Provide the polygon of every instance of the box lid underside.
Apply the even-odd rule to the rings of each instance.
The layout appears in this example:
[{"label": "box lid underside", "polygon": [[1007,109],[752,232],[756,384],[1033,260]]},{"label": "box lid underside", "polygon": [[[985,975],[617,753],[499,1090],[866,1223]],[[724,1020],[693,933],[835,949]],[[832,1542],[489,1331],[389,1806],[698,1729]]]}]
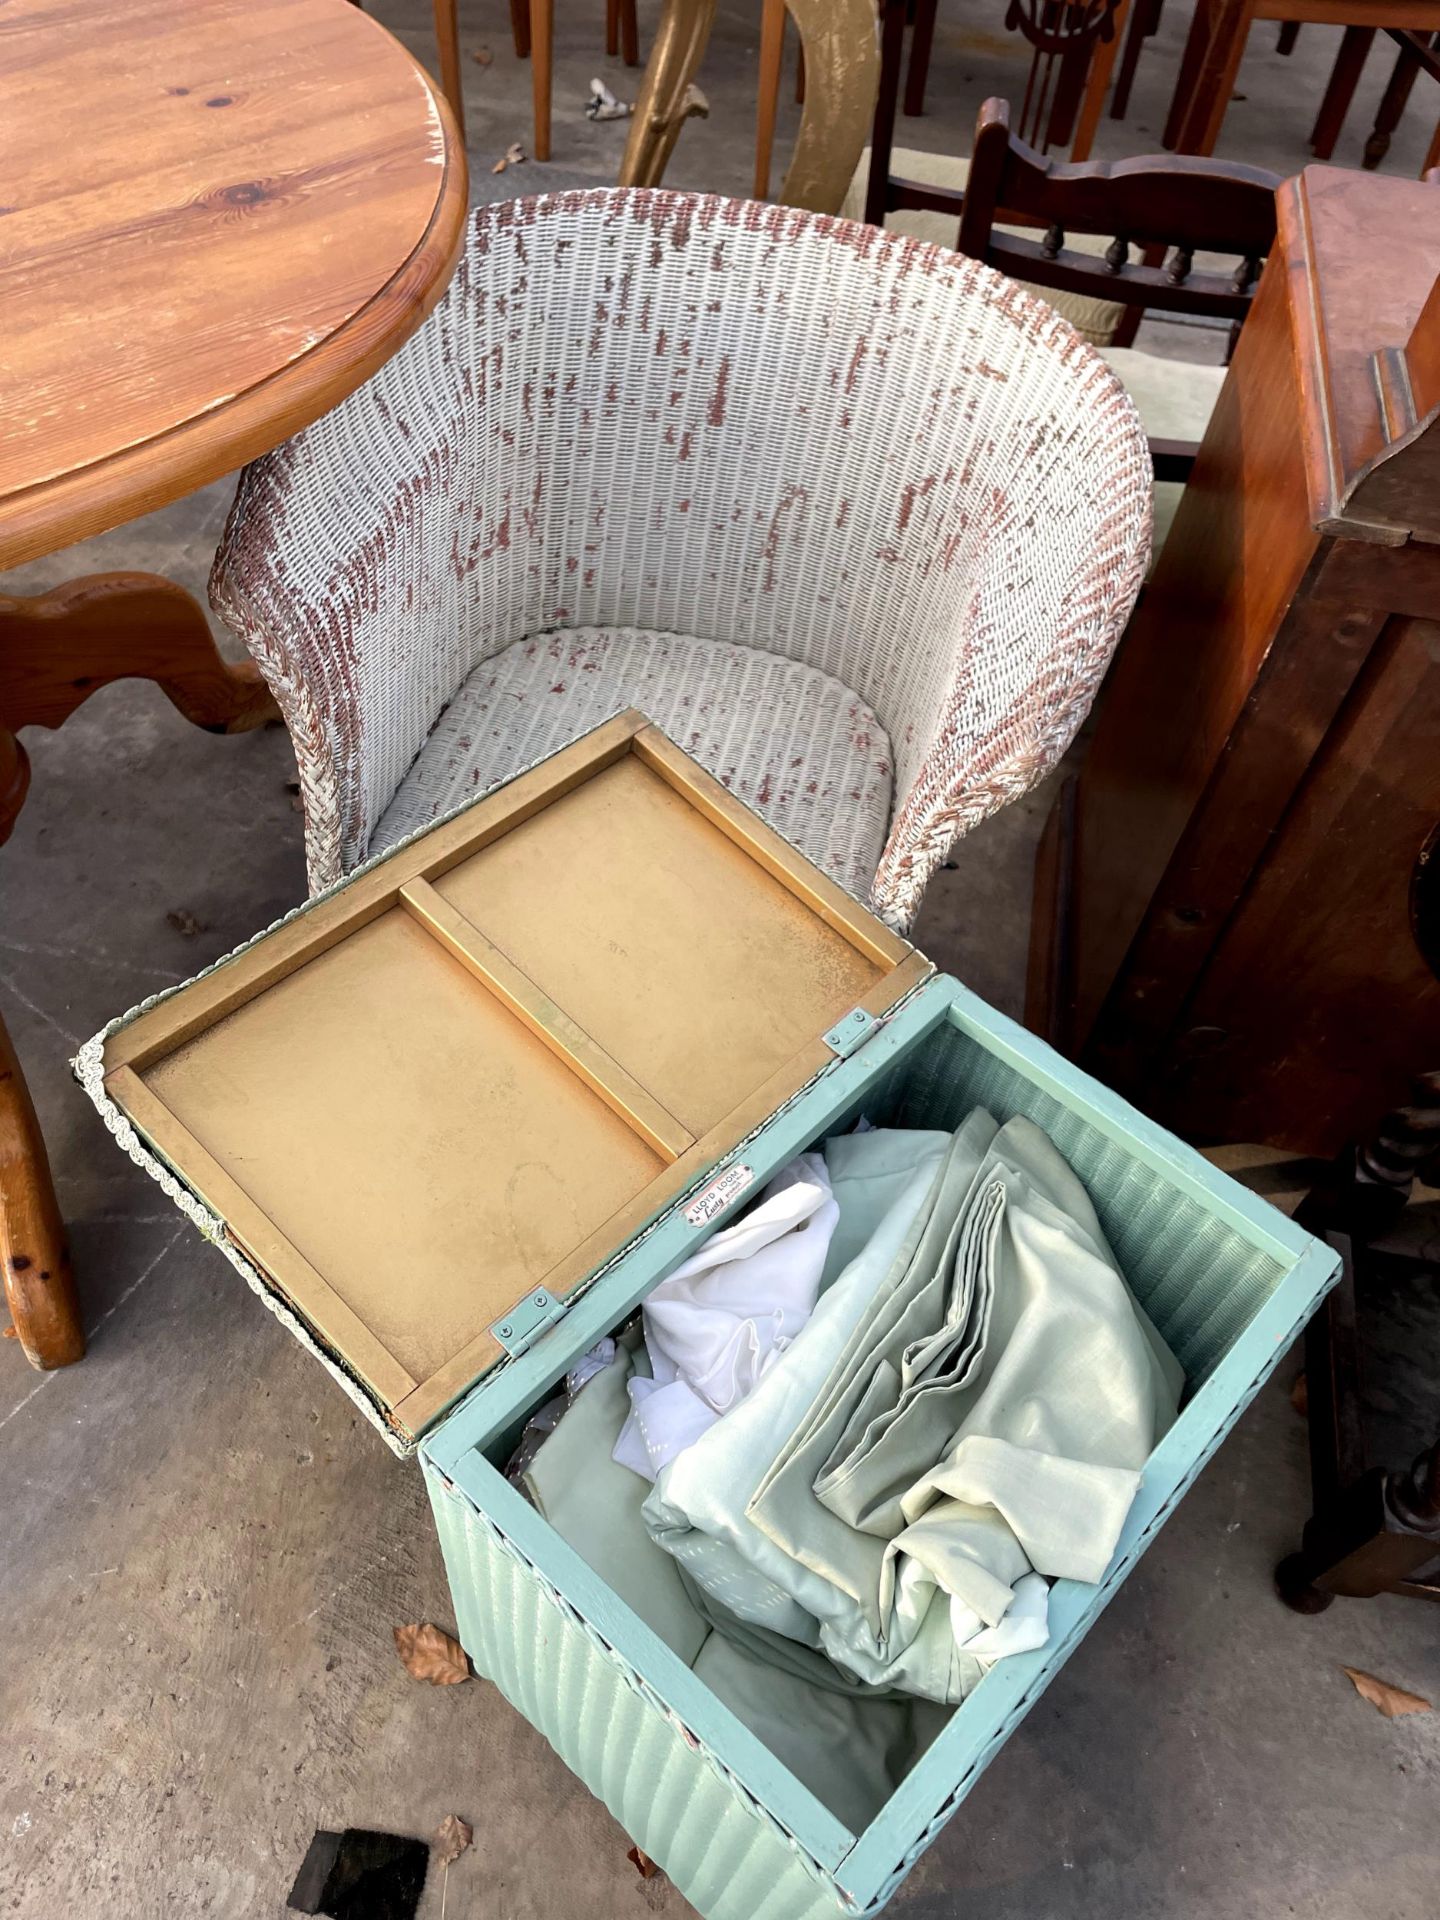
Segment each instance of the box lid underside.
[{"label": "box lid underside", "polygon": [[881,1017],[930,970],[920,956],[801,856],[638,714],[623,715],[422,836],[116,1032],[105,1045],[106,1092],[224,1224],[242,1251],[361,1384],[391,1429],[409,1442],[500,1358],[493,1327],[537,1286],[562,1300],[830,1061],[823,1034],[856,1006]]}]

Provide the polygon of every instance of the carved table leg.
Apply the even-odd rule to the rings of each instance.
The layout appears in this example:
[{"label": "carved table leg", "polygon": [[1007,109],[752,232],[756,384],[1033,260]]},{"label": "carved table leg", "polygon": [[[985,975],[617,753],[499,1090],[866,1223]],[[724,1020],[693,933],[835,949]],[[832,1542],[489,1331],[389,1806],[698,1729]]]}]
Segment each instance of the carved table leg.
[{"label": "carved table leg", "polygon": [[0,1019],[0,1269],[14,1329],[29,1362],[39,1369],[65,1366],[83,1357],[84,1343],[66,1235],[53,1190],[45,1148],[27,1086],[4,1023]]},{"label": "carved table leg", "polygon": [[[152,678],[186,719],[212,732],[245,732],[279,715],[253,663],[230,666],[216,650],[205,615],[191,595],[157,575],[122,573],[84,577],[34,599],[0,596],[0,845],[9,837],[29,786],[29,763],[15,733],[27,724],[57,728],[100,687],[123,678]],[[85,1350],[67,1244],[33,1103],[8,1035],[0,1021],[0,1270],[16,1335],[32,1366],[51,1369],[77,1361]]]},{"label": "carved table leg", "polygon": [[23,600],[0,595],[0,720],[13,731],[28,725],[57,728],[101,686],[126,678],[152,679],[185,718],[210,732],[245,732],[279,716],[253,662],[231,665],[217,652],[204,611],[186,590],[159,576],[134,571],[81,577],[40,596]]}]

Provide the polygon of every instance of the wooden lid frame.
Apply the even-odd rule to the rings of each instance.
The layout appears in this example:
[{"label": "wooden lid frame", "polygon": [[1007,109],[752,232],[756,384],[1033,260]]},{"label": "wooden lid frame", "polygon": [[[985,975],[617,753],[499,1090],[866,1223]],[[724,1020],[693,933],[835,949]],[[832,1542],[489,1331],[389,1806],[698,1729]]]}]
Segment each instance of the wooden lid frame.
[{"label": "wooden lid frame", "polygon": [[638,713],[628,711],[441,823],[113,1033],[104,1047],[106,1093],[218,1219],[264,1278],[362,1385],[387,1424],[409,1444],[504,1353],[491,1328],[535,1287],[562,1301],[834,1059],[822,1035],[854,1007],[882,1018],[932,970],[926,960],[802,856]]}]

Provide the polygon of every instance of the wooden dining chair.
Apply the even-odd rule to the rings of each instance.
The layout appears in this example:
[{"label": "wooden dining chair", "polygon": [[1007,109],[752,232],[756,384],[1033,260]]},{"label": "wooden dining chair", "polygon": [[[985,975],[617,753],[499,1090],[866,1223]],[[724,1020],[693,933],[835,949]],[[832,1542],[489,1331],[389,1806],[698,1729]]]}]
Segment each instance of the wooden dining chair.
[{"label": "wooden dining chair", "polygon": [[[839,211],[846,216],[929,242],[953,247],[970,161],[966,157],[894,146],[901,91],[908,0],[882,0],[880,77],[871,145],[863,152]],[[1032,45],[1031,71],[1021,112],[1020,132],[1034,147],[1069,138],[1076,88],[1114,11],[1115,0],[1090,0],[1083,6],[1057,8],[1042,37],[1032,39],[1029,23],[1042,16],[1038,7],[1021,12],[1014,23]],[[1118,302],[1051,294],[1051,302],[1092,345],[1110,345],[1126,314]]]},{"label": "wooden dining chair", "polygon": [[[553,24],[554,0],[509,0],[512,35],[517,58],[532,58],[532,85],[534,117],[533,158],[542,162],[550,159],[553,76]],[[442,89],[464,139],[465,123],[457,0],[432,0]],[[640,63],[636,0],[606,0],[606,53],[610,58],[621,52],[626,65],[634,67]],[[365,0],[351,0],[351,4],[362,7]]]},{"label": "wooden dining chair", "polygon": [[[1364,147],[1362,166],[1367,169],[1378,167],[1385,158],[1415,83],[1422,72],[1440,81],[1440,32],[1420,33],[1405,31],[1393,35],[1399,42],[1399,50]],[[1378,28],[1366,26],[1346,28],[1332,75],[1311,134],[1311,149],[1317,159],[1328,160],[1332,156]],[[1436,131],[1421,170],[1422,176],[1440,162],[1440,127]]]},{"label": "wooden dining chair", "polygon": [[[1010,131],[1008,103],[992,98],[979,114],[965,192],[950,201],[959,215],[958,250],[1042,291],[1114,302],[1140,317],[1146,310],[1231,323],[1231,341],[1246,315],[1276,229],[1275,194],[1281,179],[1264,170],[1206,159],[1163,155],[1107,163],[1057,164],[1025,145]],[[1154,551],[1159,553],[1224,379],[1224,368],[1164,358],[1126,344],[1101,349],[1135,399],[1150,442],[1156,477]],[[1082,251],[1071,243],[1076,235],[1108,240],[1103,254]],[[1194,261],[1197,254],[1231,257],[1236,264],[1228,271]]]},{"label": "wooden dining chair", "polygon": [[[533,157],[542,162],[550,159],[552,113],[554,0],[528,0],[528,20],[525,0],[510,0],[517,55],[532,57],[532,86],[534,126]],[[606,54],[612,58],[619,52],[627,66],[638,67],[640,59],[636,0],[606,0]],[[436,0],[436,5],[447,4],[453,6],[456,0]]]}]

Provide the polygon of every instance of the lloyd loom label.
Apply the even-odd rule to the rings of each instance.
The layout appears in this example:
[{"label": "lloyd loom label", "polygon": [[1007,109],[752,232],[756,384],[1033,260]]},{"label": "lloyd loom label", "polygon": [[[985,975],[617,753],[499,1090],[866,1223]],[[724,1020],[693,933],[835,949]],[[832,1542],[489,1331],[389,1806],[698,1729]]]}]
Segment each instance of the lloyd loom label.
[{"label": "lloyd loom label", "polygon": [[741,1164],[728,1169],[709,1183],[685,1210],[685,1217],[690,1224],[698,1228],[709,1224],[753,1183],[754,1173],[751,1167]]}]

